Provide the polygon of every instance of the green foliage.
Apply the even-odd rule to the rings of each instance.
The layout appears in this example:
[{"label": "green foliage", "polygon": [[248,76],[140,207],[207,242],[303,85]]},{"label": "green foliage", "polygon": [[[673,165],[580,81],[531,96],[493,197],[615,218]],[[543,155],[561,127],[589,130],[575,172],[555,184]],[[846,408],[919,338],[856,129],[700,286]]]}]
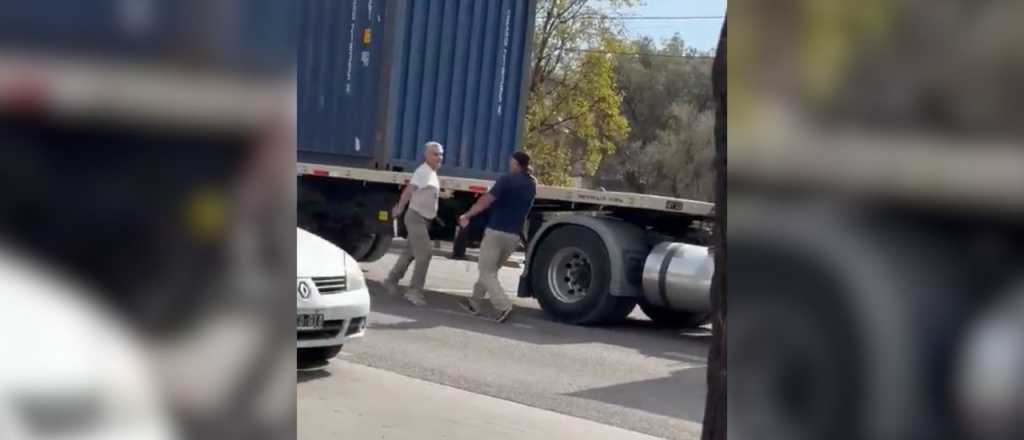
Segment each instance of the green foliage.
[{"label": "green foliage", "polygon": [[527,108],[524,147],[531,154],[537,176],[543,183],[551,185],[567,185],[571,176],[593,175],[605,156],[612,155],[629,134],[629,122],[621,113],[622,95],[617,86],[615,71],[617,56],[606,52],[620,52],[625,48],[618,36],[623,30],[606,16],[612,10],[638,3],[634,1],[621,0],[598,2],[594,0],[540,0],[538,4],[531,81]]},{"label": "green foliage", "polygon": [[800,49],[803,82],[806,88],[805,95],[815,101],[822,101],[830,98],[842,82],[846,73],[859,52],[877,43],[888,31],[894,18],[895,7],[892,2],[885,0],[867,0],[856,2],[848,2],[840,0],[804,0],[798,3],[800,22]]},{"label": "green foliage", "polygon": [[644,184],[649,192],[700,200],[711,201],[714,195],[714,173],[713,169],[714,149],[713,143],[714,115],[712,111],[699,111],[690,103],[675,103],[670,110],[665,128],[658,130],[653,141],[646,146],[645,153],[640,157],[633,177]]},{"label": "green foliage", "polygon": [[706,200],[713,199],[713,142],[714,108],[711,86],[711,55],[687,46],[679,36],[664,42],[659,48],[650,38],[633,41],[627,51],[651,55],[621,58],[616,68],[616,80],[623,94],[623,112],[633,130],[614,155],[605,159],[599,174],[599,182],[610,189],[631,191]]}]

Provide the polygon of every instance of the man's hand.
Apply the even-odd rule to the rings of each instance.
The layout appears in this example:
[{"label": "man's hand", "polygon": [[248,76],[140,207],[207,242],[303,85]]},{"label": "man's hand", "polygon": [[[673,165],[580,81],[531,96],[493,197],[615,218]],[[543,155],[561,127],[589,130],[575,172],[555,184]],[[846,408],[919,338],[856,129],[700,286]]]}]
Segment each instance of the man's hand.
[{"label": "man's hand", "polygon": [[395,205],[392,209],[391,211],[393,218],[399,218],[404,210],[398,205]]},{"label": "man's hand", "polygon": [[459,225],[463,228],[467,228],[469,224],[471,219],[464,214],[459,216],[458,221]]}]

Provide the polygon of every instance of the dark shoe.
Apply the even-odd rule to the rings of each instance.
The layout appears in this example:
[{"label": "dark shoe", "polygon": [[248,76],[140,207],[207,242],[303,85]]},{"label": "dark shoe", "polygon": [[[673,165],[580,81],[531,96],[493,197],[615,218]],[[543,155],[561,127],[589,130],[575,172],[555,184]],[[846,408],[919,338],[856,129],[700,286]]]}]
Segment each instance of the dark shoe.
[{"label": "dark shoe", "polygon": [[476,316],[480,315],[479,308],[473,303],[472,299],[464,298],[458,301],[458,305],[465,311],[471,315]]},{"label": "dark shoe", "polygon": [[509,306],[507,309],[499,313],[495,321],[499,323],[504,323],[508,321],[513,311],[514,306]]}]

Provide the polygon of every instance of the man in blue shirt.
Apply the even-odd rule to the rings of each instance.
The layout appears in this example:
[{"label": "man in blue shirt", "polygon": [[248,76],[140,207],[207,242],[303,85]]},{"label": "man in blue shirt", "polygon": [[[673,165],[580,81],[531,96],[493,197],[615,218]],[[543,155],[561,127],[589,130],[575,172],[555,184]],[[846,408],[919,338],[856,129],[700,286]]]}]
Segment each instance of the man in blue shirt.
[{"label": "man in blue shirt", "polygon": [[468,226],[472,218],[488,209],[488,220],[484,238],[481,244],[478,265],[479,278],[474,287],[472,298],[460,300],[460,306],[473,315],[479,314],[480,302],[487,294],[498,313],[497,322],[502,323],[508,320],[513,308],[512,303],[499,281],[497,275],[500,268],[518,247],[525,220],[533,204],[536,193],[536,180],[529,172],[530,157],[526,152],[516,151],[510,159],[510,172],[498,180],[488,193],[481,197],[466,213],[459,217],[459,223],[464,228]]}]

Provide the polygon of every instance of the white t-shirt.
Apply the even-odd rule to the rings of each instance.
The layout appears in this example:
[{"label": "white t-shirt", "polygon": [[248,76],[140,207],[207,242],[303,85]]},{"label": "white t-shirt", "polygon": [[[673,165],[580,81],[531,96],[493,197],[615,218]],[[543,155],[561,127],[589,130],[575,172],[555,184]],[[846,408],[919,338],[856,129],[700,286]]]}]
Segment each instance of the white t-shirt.
[{"label": "white t-shirt", "polygon": [[412,195],[408,206],[426,219],[432,219],[437,215],[438,200],[440,188],[439,179],[435,170],[425,163],[419,166],[415,171],[410,181],[410,185],[414,187]]}]

